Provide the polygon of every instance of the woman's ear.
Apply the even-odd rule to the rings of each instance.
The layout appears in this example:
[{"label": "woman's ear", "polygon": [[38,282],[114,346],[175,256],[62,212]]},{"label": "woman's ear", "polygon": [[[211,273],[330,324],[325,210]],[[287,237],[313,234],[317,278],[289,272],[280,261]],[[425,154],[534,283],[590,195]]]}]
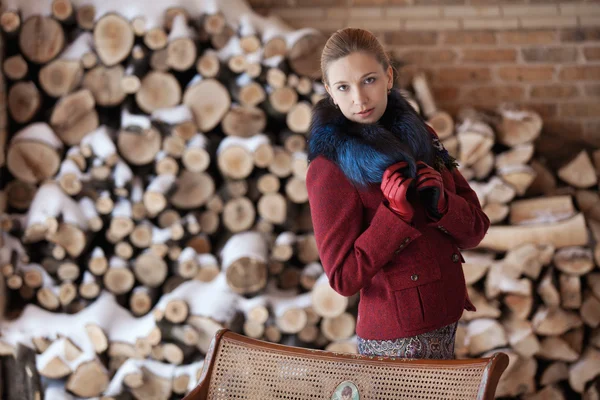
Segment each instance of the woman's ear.
[{"label": "woman's ear", "polygon": [[388,66],[386,73],[386,74],[388,78],[388,87],[387,85],[388,90],[392,89],[393,85],[393,70],[391,66]]},{"label": "woman's ear", "polygon": [[331,98],[333,98],[330,87],[325,83],[324,86],[327,92]]}]

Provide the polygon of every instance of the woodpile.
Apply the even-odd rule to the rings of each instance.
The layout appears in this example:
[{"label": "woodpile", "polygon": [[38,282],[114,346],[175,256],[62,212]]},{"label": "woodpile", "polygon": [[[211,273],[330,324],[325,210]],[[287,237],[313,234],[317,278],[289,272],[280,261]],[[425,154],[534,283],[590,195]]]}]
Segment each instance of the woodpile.
[{"label": "woodpile", "polygon": [[[7,319],[0,329],[0,370],[23,384],[0,386],[0,398],[110,398],[165,399],[182,396],[195,386],[213,335],[222,326],[267,340],[317,347],[345,346],[354,333],[353,303],[330,290],[325,282],[313,235],[304,180],[307,166],[306,139],[312,105],[324,95],[323,86],[314,80],[319,76],[319,57],[325,38],[313,29],[294,30],[274,16],[259,16],[242,0],[155,1],[131,0],[125,5],[113,0],[6,0],[0,20],[6,51],[2,62],[10,136],[0,139],[0,164],[4,167],[0,200],[0,311],[7,299]],[[33,368],[36,379],[22,377]]]},{"label": "woodpile", "polygon": [[[0,387],[3,398],[35,399],[43,391],[46,397],[166,399],[185,395],[197,382],[212,335],[223,327],[272,342],[356,353],[355,323],[358,295],[348,299],[333,292],[322,270],[312,230],[305,183],[307,133],[312,105],[325,94],[322,85],[315,81],[323,37],[312,29],[293,30],[276,18],[256,15],[242,0],[212,1],[129,1],[126,8],[117,1],[67,0],[6,0],[0,23],[7,49],[2,65],[6,86],[10,137],[0,136],[0,164],[5,167],[0,194],[0,291],[7,290],[7,317],[0,330],[0,369],[12,372],[21,385]],[[419,74],[405,90],[411,102],[435,129],[478,195],[493,225],[479,248],[464,252],[464,271],[477,313],[465,313],[458,330],[456,353],[460,358],[484,355],[501,350],[512,360],[498,391],[500,396],[531,398],[596,398],[598,384],[600,275],[595,270],[600,260],[600,198],[596,188],[600,154],[583,152],[555,172],[534,150],[543,125],[537,113],[501,105],[495,113],[464,109],[455,118],[437,108],[425,76]],[[23,381],[21,371],[36,371]]]},{"label": "woodpile", "polygon": [[600,264],[600,202],[597,177],[600,170],[600,152],[581,151],[556,170],[535,153],[542,129],[542,120],[536,113],[502,103],[494,112],[463,108],[453,122],[442,110],[438,110],[424,75],[418,72],[413,79],[414,99],[429,123],[437,129],[444,145],[460,162],[460,169],[476,192],[492,224],[485,238],[477,249],[462,251],[466,262],[463,266],[471,300],[477,308],[477,312],[464,314],[457,333],[456,352],[458,357],[486,356],[496,351],[507,352],[511,362],[500,383],[496,396],[531,399],[594,399],[599,397],[600,351],[600,275],[596,267]]}]

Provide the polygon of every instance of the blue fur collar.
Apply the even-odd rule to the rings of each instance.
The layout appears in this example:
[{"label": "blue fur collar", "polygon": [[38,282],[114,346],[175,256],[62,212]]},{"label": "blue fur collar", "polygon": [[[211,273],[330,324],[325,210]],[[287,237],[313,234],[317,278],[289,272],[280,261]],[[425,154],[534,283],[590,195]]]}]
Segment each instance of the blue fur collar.
[{"label": "blue fur collar", "polygon": [[351,182],[360,188],[364,188],[373,183],[380,183],[385,169],[390,165],[399,161],[408,161],[411,177],[416,175],[416,161],[423,161],[431,165],[436,151],[432,144],[432,137],[425,123],[399,91],[393,90],[388,96],[388,104],[385,112],[379,121],[373,124],[362,124],[348,120],[334,104],[329,97],[320,100],[313,108],[308,147],[308,158],[309,162],[321,154],[337,164]]}]

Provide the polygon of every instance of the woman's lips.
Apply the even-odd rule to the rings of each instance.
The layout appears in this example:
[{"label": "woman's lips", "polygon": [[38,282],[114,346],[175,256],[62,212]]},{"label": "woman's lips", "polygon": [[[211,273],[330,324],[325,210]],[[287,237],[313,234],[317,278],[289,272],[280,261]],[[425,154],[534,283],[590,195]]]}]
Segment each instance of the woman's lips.
[{"label": "woman's lips", "polygon": [[372,108],[356,114],[359,116],[365,118],[367,117],[373,112],[374,108]]}]

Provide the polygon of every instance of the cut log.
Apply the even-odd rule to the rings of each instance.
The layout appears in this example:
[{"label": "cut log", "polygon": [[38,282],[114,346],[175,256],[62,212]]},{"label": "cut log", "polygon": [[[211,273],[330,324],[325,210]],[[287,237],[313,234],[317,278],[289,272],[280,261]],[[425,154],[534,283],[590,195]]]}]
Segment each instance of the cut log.
[{"label": "cut log", "polygon": [[558,175],[562,180],[575,187],[584,189],[597,184],[598,181],[594,167],[588,154],[586,151],[581,151],[578,155],[567,164],[558,170]]},{"label": "cut log", "polygon": [[566,309],[578,309],[582,306],[581,287],[581,282],[578,276],[569,275],[565,274],[561,274],[559,278],[560,290],[560,295],[562,303],[562,307]]},{"label": "cut log", "polygon": [[16,33],[21,26],[21,19],[18,12],[14,10],[7,10],[2,12],[0,16],[0,25],[3,31],[9,34]]},{"label": "cut log", "polygon": [[183,97],[183,103],[191,109],[194,115],[196,124],[201,131],[206,132],[211,130],[220,122],[231,106],[231,99],[229,93],[221,83],[214,79],[204,79],[192,84],[185,90]]},{"label": "cut log", "polygon": [[510,204],[510,225],[524,225],[544,223],[554,223],[568,219],[576,215],[571,196],[554,196],[552,197],[544,197],[515,201]]},{"label": "cut log", "polygon": [[577,361],[580,355],[576,351],[570,347],[566,341],[559,337],[547,337],[542,340],[537,356],[547,359],[551,360],[572,362]]},{"label": "cut log", "polygon": [[17,123],[26,123],[33,119],[39,110],[42,102],[39,91],[33,82],[20,81],[12,85],[8,93],[8,109],[11,116]]},{"label": "cut log", "polygon": [[437,134],[440,140],[445,140],[451,137],[454,132],[455,125],[453,119],[449,113],[445,111],[438,111],[431,115],[427,121],[427,124],[431,126]]},{"label": "cut log", "polygon": [[468,166],[473,164],[490,151],[494,143],[494,134],[492,128],[484,122],[466,119],[457,127],[457,136],[460,148],[460,163],[463,165]]},{"label": "cut log", "polygon": [[503,168],[515,165],[521,165],[528,164],[532,157],[534,153],[534,145],[531,143],[526,143],[521,145],[517,145],[508,150],[497,155],[495,159],[495,165],[497,169]]},{"label": "cut log", "polygon": [[570,275],[581,276],[590,272],[595,266],[591,249],[580,247],[565,247],[557,251],[554,256],[554,263],[560,271]]},{"label": "cut log", "polygon": [[505,327],[509,343],[512,349],[516,351],[520,356],[528,358],[532,357],[540,351],[540,344],[537,337],[534,332],[532,327],[531,322],[518,319],[511,319],[503,322],[503,326]]},{"label": "cut log", "polygon": [[147,164],[154,160],[161,147],[161,135],[155,128],[143,128],[143,131],[122,130],[118,133],[117,140],[117,144],[120,154],[130,163],[134,165],[142,165]]},{"label": "cut log", "polygon": [[504,346],[508,343],[505,330],[496,320],[488,319],[477,319],[469,323],[467,334],[467,341],[469,348],[469,354],[472,356],[476,356],[496,348]]},{"label": "cut log", "polygon": [[54,108],[50,119],[50,123],[56,133],[65,144],[70,145],[74,145],[79,144],[82,138],[97,128],[99,123],[98,115],[95,109],[95,103],[93,95],[89,90],[83,89],[60,99]]},{"label": "cut log", "polygon": [[585,389],[585,384],[589,381],[597,376],[600,372],[600,352],[592,347],[588,347],[580,359],[569,367],[569,383],[572,389],[578,393],[583,393]]},{"label": "cut log", "polygon": [[544,386],[559,382],[568,379],[569,374],[567,364],[563,362],[552,362],[544,371],[542,375],[540,380],[540,384]]},{"label": "cut log", "polygon": [[518,145],[532,142],[540,135],[542,126],[542,120],[539,114],[531,110],[520,110],[504,106],[500,106],[498,111],[501,117],[500,121],[496,125],[496,129],[498,133],[498,141],[503,144],[511,147]]},{"label": "cut log", "polygon": [[250,137],[263,132],[267,122],[265,112],[258,108],[249,106],[233,106],[224,117],[221,125],[225,134],[242,137]]},{"label": "cut log", "polygon": [[508,295],[504,297],[504,303],[510,311],[510,315],[523,320],[528,318],[531,313],[533,306],[533,297],[531,296]]},{"label": "cut log", "polygon": [[[494,155],[492,152],[488,152],[478,160],[472,165],[472,169],[474,173],[474,177],[477,179],[484,179],[488,177],[492,171],[494,167]],[[509,172],[506,170],[498,171],[501,176],[509,183],[515,185],[513,181],[518,181],[516,177],[512,177],[518,172],[514,170]]]},{"label": "cut log", "polygon": [[104,65],[108,67],[114,66],[124,60],[131,52],[134,42],[135,36],[131,25],[125,18],[115,13],[111,13],[100,18],[95,24],[93,33],[95,46],[98,56]]},{"label": "cut log", "polygon": [[22,181],[29,183],[38,183],[54,175],[58,170],[60,164],[60,160],[58,152],[62,149],[62,144],[49,126],[45,123],[33,123],[15,134],[8,148],[7,161],[7,165],[12,174]]},{"label": "cut log", "polygon": [[22,54],[29,60],[38,64],[44,64],[49,62],[57,56],[63,48],[65,41],[65,36],[64,31],[60,23],[50,17],[38,15],[34,15],[25,20],[19,34],[19,44]]},{"label": "cut log", "polygon": [[253,293],[265,287],[267,280],[267,269],[268,251],[267,244],[264,239],[259,233],[253,232],[244,232],[233,235],[226,243],[221,251],[222,265],[222,269],[225,273],[229,287],[237,293],[244,294]]},{"label": "cut log", "polygon": [[91,397],[100,396],[108,386],[109,380],[108,372],[98,360],[82,363],[67,380],[66,387],[69,391],[81,397]]},{"label": "cut log", "polygon": [[536,387],[535,382],[535,377],[538,364],[535,358],[518,357],[509,367],[502,376],[499,382],[496,393],[497,397],[517,397],[522,394],[533,393]]},{"label": "cut log", "polygon": [[325,317],[334,318],[344,313],[348,305],[348,298],[341,295],[334,291],[329,284],[326,274],[322,274],[315,284],[311,292],[313,309],[318,316]]},{"label": "cut log", "polygon": [[547,336],[553,336],[560,335],[568,331],[568,330],[582,326],[583,323],[580,317],[576,314],[557,308],[551,309],[543,307],[539,307],[532,319],[534,329],[537,334]]},{"label": "cut log", "polygon": [[152,71],[145,76],[142,80],[140,89],[136,93],[136,102],[141,109],[147,113],[151,113],[159,109],[173,107],[179,104],[181,97],[181,89],[179,84],[172,74],[158,71]]},{"label": "cut log", "polygon": [[331,341],[335,341],[347,339],[354,335],[356,322],[354,316],[351,314],[346,312],[336,317],[323,319],[321,325],[321,329],[325,337]]},{"label": "cut log", "polygon": [[535,170],[528,166],[524,165],[516,166],[505,167],[497,170],[497,175],[499,176],[506,182],[515,188],[516,193],[520,196],[524,195],[531,184],[535,178]]},{"label": "cut log", "polygon": [[487,203],[483,208],[484,213],[488,216],[491,224],[497,224],[501,222],[509,215],[510,209],[508,205],[496,203]]},{"label": "cut log", "polygon": [[551,244],[556,248],[587,245],[588,239],[588,235],[583,214],[578,214],[573,217],[563,221],[552,224],[538,224],[530,226],[518,226],[514,227],[510,226],[491,226],[487,234],[478,247],[483,248],[487,248],[498,251],[506,251],[516,247],[521,243]]},{"label": "cut log", "polygon": [[19,54],[6,58],[3,64],[3,71],[7,78],[14,80],[19,80],[23,78],[27,75],[28,71],[28,67],[27,63],[23,57]]},{"label": "cut log", "polygon": [[116,65],[112,67],[107,67],[100,65],[85,73],[83,83],[83,87],[90,90],[93,94],[97,105],[108,107],[115,106],[122,103],[126,96],[121,83],[124,77],[125,71],[121,65]]},{"label": "cut log", "polygon": [[426,77],[424,73],[420,72],[414,75],[412,79],[412,85],[424,116],[429,119],[437,111],[437,107],[430,86]]}]

